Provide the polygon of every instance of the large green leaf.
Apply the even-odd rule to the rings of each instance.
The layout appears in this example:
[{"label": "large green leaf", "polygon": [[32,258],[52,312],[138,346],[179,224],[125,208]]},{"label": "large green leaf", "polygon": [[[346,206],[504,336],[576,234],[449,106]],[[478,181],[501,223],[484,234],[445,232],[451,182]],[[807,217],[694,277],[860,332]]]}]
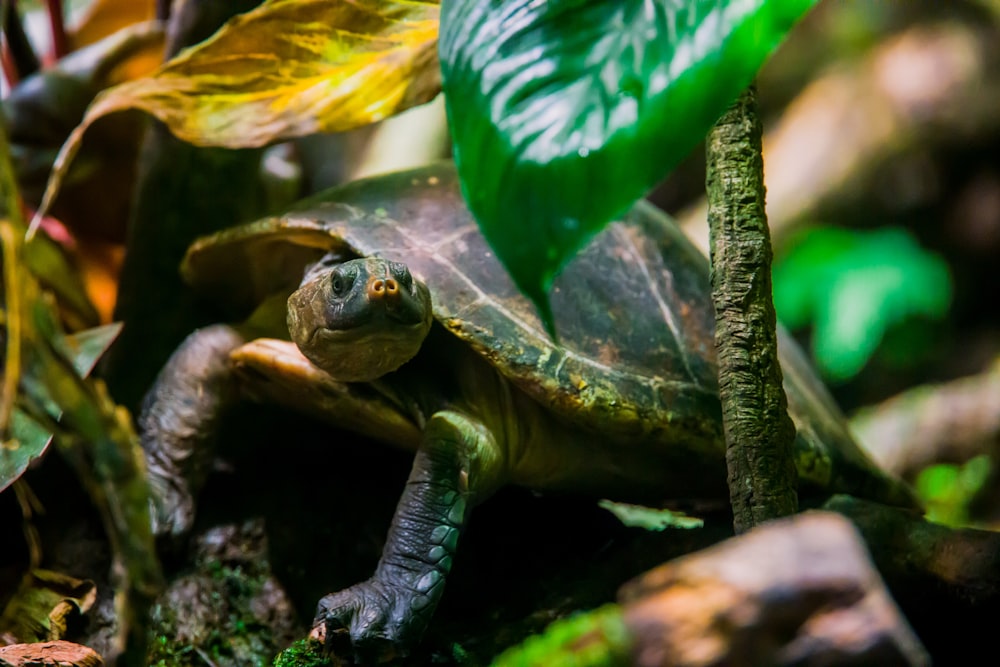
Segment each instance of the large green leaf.
[{"label": "large green leaf", "polygon": [[455,155],[466,198],[488,240],[519,286],[537,305],[551,332],[552,322],[546,294],[558,269],[610,220],[628,208],[695,147],[721,113],[750,82],[765,59],[815,0],[656,0],[622,2],[618,0],[508,0],[492,2],[454,0],[443,5],[439,53]]}]

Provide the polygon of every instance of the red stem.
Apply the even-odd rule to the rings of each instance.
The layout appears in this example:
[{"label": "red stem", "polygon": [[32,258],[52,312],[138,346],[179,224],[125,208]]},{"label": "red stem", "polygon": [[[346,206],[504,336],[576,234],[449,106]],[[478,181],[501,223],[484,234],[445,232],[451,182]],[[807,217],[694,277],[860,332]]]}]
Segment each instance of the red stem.
[{"label": "red stem", "polygon": [[52,39],[52,50],[54,59],[57,60],[63,57],[68,51],[68,41],[65,28],[62,0],[46,0],[50,24]]},{"label": "red stem", "polygon": [[13,88],[19,81],[19,74],[16,66],[13,61],[13,57],[10,49],[5,41],[0,49],[0,68],[8,84],[9,88]]},{"label": "red stem", "polygon": [[24,30],[21,17],[17,9],[17,0],[9,0],[1,5],[3,13],[0,19],[3,24],[4,51],[2,55],[3,63],[3,69],[11,86],[40,70],[40,63],[29,39]]}]

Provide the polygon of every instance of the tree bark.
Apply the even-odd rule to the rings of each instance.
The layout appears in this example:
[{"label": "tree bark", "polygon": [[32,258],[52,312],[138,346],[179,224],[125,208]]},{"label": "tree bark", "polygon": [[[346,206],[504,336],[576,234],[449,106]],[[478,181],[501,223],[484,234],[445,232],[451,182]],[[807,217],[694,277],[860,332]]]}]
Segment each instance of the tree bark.
[{"label": "tree bark", "polygon": [[792,446],[796,430],[788,414],[777,355],[776,320],[772,299],[771,268],[772,253],[764,206],[763,167],[761,153],[761,124],[757,114],[756,89],[751,85],[717,123],[709,135],[706,148],[713,300],[716,311],[716,346],[719,362],[719,380],[727,450],[726,454],[735,531],[739,534],[766,520],[788,515],[797,511],[796,474]]}]

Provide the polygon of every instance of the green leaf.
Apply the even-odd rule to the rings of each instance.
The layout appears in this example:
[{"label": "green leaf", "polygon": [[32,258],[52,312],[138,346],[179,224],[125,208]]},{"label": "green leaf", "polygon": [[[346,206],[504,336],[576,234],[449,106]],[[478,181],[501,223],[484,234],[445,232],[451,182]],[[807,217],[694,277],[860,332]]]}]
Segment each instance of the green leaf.
[{"label": "green leaf", "polygon": [[[71,466],[99,512],[112,550],[111,587],[115,592],[116,629],[108,641],[123,655],[143,655],[146,629],[142,622],[163,584],[152,533],[149,511],[149,491],[142,464],[140,443],[127,410],[113,403],[103,382],[83,379],[71,360],[75,355],[54,309],[32,272],[24,269],[24,236],[26,232],[4,128],[0,123],[0,204],[11,218],[0,220],[6,335],[3,390],[0,400],[0,430],[5,438],[8,434],[14,395],[24,412],[60,435],[55,441],[64,460]],[[42,405],[49,401],[63,412],[58,426]],[[28,386],[43,387],[47,400]],[[94,347],[83,345],[89,355]]]},{"label": "green leaf", "polygon": [[24,258],[26,268],[39,278],[42,283],[55,294],[66,319],[76,327],[93,326],[99,321],[99,316],[87,293],[78,269],[71,261],[65,247],[53,240],[48,234],[43,232],[35,235],[31,240],[25,243]]},{"label": "green leaf", "polygon": [[31,463],[45,451],[51,439],[52,434],[16,406],[11,414],[10,429],[10,437],[6,440],[0,441],[0,491],[4,490],[23,475]]},{"label": "green leaf", "polygon": [[662,531],[669,527],[681,529],[703,528],[704,523],[703,519],[689,516],[682,512],[665,509],[657,509],[639,505],[617,502],[606,500],[600,500],[599,506],[611,512],[626,526],[642,528],[651,531]]},{"label": "green leaf", "polygon": [[[52,439],[52,434],[25,412],[15,406],[12,414],[9,439],[0,443],[0,493],[24,473],[32,462],[44,453]],[[71,361],[76,372],[82,377],[88,377],[99,359],[115,340],[121,329],[120,322],[83,331],[68,337],[66,341],[72,353]],[[61,413],[41,383],[35,382],[30,384],[35,394],[34,399],[44,406],[50,417],[57,420]]]},{"label": "green leaf", "polygon": [[82,331],[67,337],[67,341],[72,353],[71,361],[76,372],[82,377],[87,377],[96,365],[101,356],[108,350],[121,331],[122,323],[111,323]]},{"label": "green leaf", "polygon": [[477,2],[450,2],[443,5],[439,53],[455,157],[466,198],[483,231],[520,289],[534,301],[551,332],[554,328],[546,294],[556,273],[592,236],[656,184],[699,143],[721,113],[751,81],[762,63],[815,0],[656,0],[637,2],[578,0]]},{"label": "green leaf", "polygon": [[908,232],[895,227],[865,232],[821,227],[811,229],[793,241],[774,266],[774,301],[779,318],[792,328],[813,324],[813,354],[820,369],[830,380],[845,380],[857,374],[873,355],[888,330],[914,316],[936,319],[944,316],[950,304],[952,287],[947,265],[941,258],[921,248]]}]

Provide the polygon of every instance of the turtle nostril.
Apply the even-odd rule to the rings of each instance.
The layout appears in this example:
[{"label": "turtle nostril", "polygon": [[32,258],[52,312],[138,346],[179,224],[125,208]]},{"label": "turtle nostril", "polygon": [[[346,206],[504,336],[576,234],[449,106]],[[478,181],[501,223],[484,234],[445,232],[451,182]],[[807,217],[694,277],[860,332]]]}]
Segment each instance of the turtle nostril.
[{"label": "turtle nostril", "polygon": [[391,278],[380,279],[372,277],[367,284],[367,290],[368,298],[373,301],[379,301],[387,299],[394,302],[398,300],[401,294],[400,285],[395,279]]}]

